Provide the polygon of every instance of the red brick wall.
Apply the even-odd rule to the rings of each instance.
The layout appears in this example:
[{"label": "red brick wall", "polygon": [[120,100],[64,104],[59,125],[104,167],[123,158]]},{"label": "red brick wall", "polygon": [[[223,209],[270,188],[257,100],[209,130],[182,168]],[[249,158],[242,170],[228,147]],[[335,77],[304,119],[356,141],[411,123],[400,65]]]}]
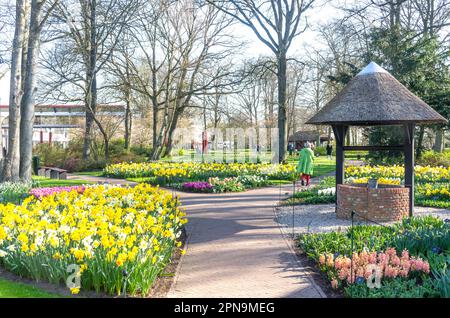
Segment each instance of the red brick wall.
[{"label": "red brick wall", "polygon": [[338,185],[337,192],[337,204],[336,213],[339,218],[350,219],[352,210],[362,217],[355,216],[355,219],[366,219],[376,221],[388,221],[399,220],[409,215],[409,189],[404,187],[386,187],[375,189],[370,189],[363,185]]}]

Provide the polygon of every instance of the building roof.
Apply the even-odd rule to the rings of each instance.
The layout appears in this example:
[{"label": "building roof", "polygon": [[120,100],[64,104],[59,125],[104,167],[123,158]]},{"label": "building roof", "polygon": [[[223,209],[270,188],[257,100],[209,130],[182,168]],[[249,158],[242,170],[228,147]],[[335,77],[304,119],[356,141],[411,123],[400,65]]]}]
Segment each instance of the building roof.
[{"label": "building roof", "polygon": [[[316,141],[319,134],[317,131],[298,131],[293,134],[294,135],[289,136],[288,140],[289,142],[300,141]],[[321,134],[320,138],[322,139],[326,139],[329,137],[325,135],[322,136]]]},{"label": "building roof", "polygon": [[411,92],[388,72],[372,61],[356,76],[328,103],[315,115],[305,123],[310,124],[336,124],[359,125],[390,125],[406,123],[444,123],[448,121],[418,97]]},{"label": "building roof", "polygon": [[[34,123],[33,128],[38,129],[46,129],[44,128],[52,129],[71,128],[82,128],[82,126],[81,125],[65,124],[35,124]],[[9,125],[2,125],[1,128],[6,129],[4,128],[9,128]]]}]

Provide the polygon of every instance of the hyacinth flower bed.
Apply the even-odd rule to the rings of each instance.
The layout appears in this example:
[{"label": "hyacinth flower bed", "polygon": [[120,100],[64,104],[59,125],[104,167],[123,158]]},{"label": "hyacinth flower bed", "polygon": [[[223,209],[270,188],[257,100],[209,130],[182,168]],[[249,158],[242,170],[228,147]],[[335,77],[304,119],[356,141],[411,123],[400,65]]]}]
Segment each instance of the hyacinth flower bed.
[{"label": "hyacinth flower bed", "polygon": [[[144,183],[133,188],[116,186],[86,186],[81,194],[78,188],[67,191],[57,191],[36,197],[31,195],[19,205],[10,204],[0,204],[0,266],[20,276],[56,284],[64,284],[68,275],[68,267],[74,264],[78,267],[77,275],[81,278],[80,287],[72,287],[71,292],[77,294],[80,290],[92,290],[113,295],[120,295],[126,290],[127,294],[146,296],[158,276],[169,262],[175,249],[181,246],[180,238],[182,225],[187,222],[185,215],[179,208],[179,201],[167,192]],[[128,273],[125,279],[123,272]]]},{"label": "hyacinth flower bed", "polygon": [[[311,259],[315,262],[318,268],[327,277],[330,287],[339,291],[346,297],[450,297],[450,220],[445,221],[431,217],[404,219],[402,223],[390,226],[355,226],[344,232],[336,232],[313,234],[309,233],[300,235],[297,240],[299,248]],[[352,234],[354,239],[352,248]],[[380,284],[376,284],[377,277]]]},{"label": "hyacinth flower bed", "polygon": [[85,191],[85,186],[66,186],[64,187],[51,187],[37,188],[31,189],[29,193],[34,196],[34,197],[39,198],[43,197],[62,192],[66,192],[75,191],[81,194]]},{"label": "hyacinth flower bed", "polygon": [[210,193],[239,192],[244,191],[247,189],[255,188],[264,186],[268,184],[268,181],[266,177],[246,175],[243,176],[226,178],[209,178],[208,181],[196,181],[186,182],[175,185],[175,187],[179,189],[184,191],[191,192]]},{"label": "hyacinth flower bed", "polygon": [[208,182],[196,181],[198,182],[189,182],[183,183],[181,189],[190,192],[200,192],[204,193],[208,192],[212,192],[213,188],[213,186]]}]

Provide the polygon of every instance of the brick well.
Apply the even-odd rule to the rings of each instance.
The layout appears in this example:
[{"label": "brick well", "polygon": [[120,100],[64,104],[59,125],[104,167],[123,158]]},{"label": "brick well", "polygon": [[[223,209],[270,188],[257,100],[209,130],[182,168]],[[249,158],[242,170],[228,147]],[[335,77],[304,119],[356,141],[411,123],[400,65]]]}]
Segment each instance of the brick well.
[{"label": "brick well", "polygon": [[337,217],[350,220],[352,211],[354,211],[362,217],[355,216],[356,220],[366,219],[376,221],[397,221],[409,215],[409,189],[402,186],[388,185],[381,185],[376,189],[368,188],[366,184],[340,184],[337,188],[337,204],[336,209]]}]

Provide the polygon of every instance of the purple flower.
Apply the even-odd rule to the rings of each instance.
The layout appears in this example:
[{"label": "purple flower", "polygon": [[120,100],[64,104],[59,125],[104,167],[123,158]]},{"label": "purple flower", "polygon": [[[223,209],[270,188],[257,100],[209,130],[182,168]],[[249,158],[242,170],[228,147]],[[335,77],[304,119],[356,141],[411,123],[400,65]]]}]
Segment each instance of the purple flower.
[{"label": "purple flower", "polygon": [[196,181],[198,182],[187,182],[182,185],[182,187],[183,189],[188,191],[203,192],[210,192],[208,191],[212,190],[213,186],[208,182]]},{"label": "purple flower", "polygon": [[434,246],[436,247],[432,247],[432,252],[436,254],[440,254],[442,251],[440,247]]},{"label": "purple flower", "polygon": [[55,187],[39,188],[35,188],[30,191],[30,194],[37,198],[39,198],[51,195],[56,193],[65,192],[76,191],[80,194],[84,192],[85,188],[84,186],[67,186],[63,187]]}]

